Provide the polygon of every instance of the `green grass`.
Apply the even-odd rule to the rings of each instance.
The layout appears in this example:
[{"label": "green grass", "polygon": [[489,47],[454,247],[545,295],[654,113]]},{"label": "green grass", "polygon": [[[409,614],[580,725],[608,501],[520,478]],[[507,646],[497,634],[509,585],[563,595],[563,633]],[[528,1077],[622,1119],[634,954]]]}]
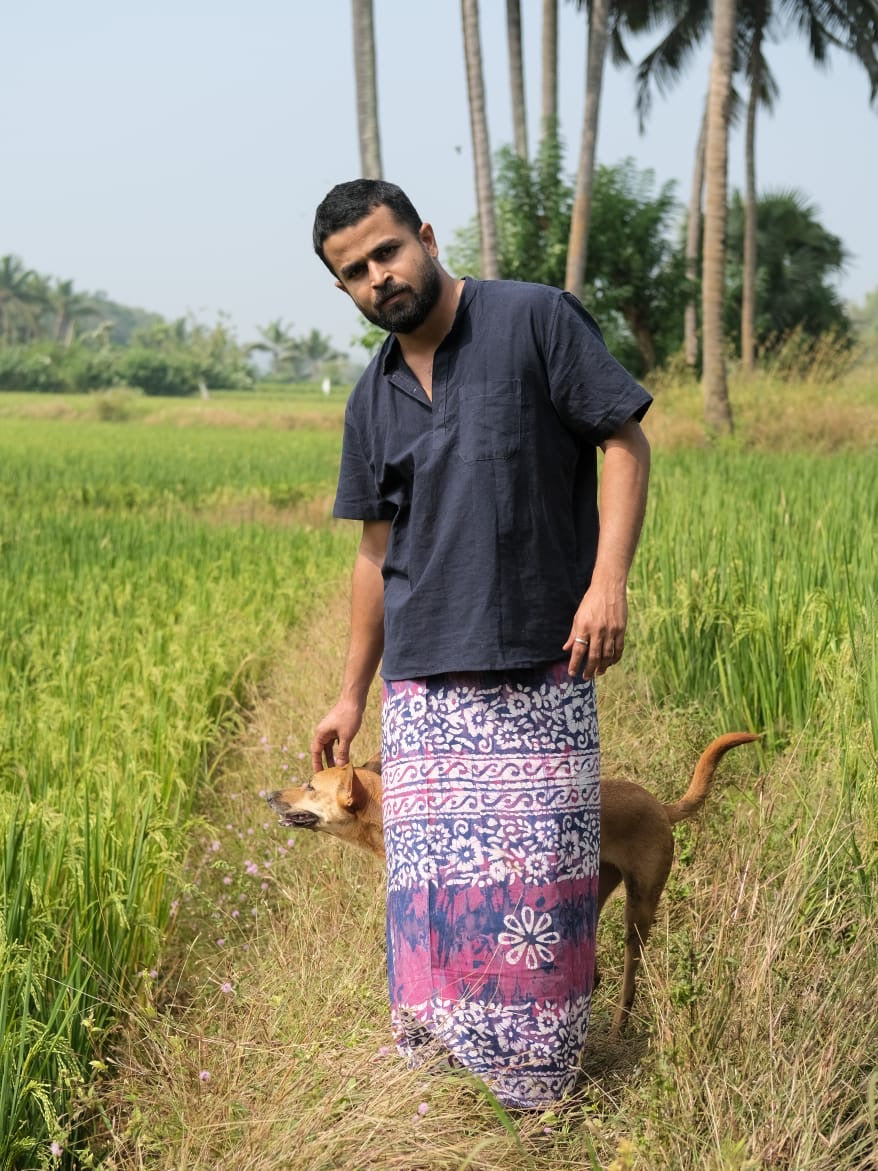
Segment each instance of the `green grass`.
[{"label": "green grass", "polygon": [[754,454],[733,449],[657,455],[649,515],[632,582],[632,652],[659,703],[685,704],[693,701],[722,724],[765,732],[770,750],[782,749],[803,734],[819,757],[830,744],[838,753],[843,782],[853,784],[870,815],[871,830],[878,831],[876,655],[878,651],[878,609],[875,604],[878,520],[878,466],[873,453],[852,453],[842,457]]},{"label": "green grass", "polygon": [[[337,462],[337,445],[321,432],[213,430],[10,421],[0,435],[0,533],[0,607],[5,619],[0,650],[0,802],[6,827],[0,848],[0,1166],[20,1167],[68,1124],[60,1119],[88,1079],[122,1007],[160,954],[177,893],[190,819],[220,743],[235,727],[281,637],[318,601],[326,571],[349,557],[351,535],[326,526],[325,513]],[[325,522],[315,526],[308,506],[316,496]]]},{"label": "green grass", "polygon": [[[48,1143],[61,1142],[65,1166],[282,1168],[295,1155],[313,1167],[559,1167],[865,1168],[876,1121],[868,1090],[876,970],[874,842],[878,836],[878,668],[875,608],[877,482],[872,452],[812,455],[792,431],[782,451],[757,441],[766,416],[748,401],[753,426],[736,445],[714,449],[658,442],[649,515],[634,572],[626,665],[606,679],[602,698],[607,765],[676,798],[703,742],[733,725],[765,732],[759,785],[752,750],[729,759],[704,826],[680,826],[678,856],[642,979],[642,1024],[620,1052],[608,1045],[603,1021],[619,988],[612,978],[599,996],[583,1091],[564,1114],[550,1120],[505,1118],[471,1086],[453,1080],[428,1088],[375,1053],[387,1042],[378,878],[367,862],[324,842],[276,842],[254,795],[285,775],[254,729],[296,754],[332,697],[345,641],[336,597],[352,558],[356,529],[327,521],[339,454],[340,404],[312,388],[169,403],[135,397],[0,396],[0,613],[0,810],[0,1169],[53,1166]],[[600,944],[618,965],[621,928],[609,915]],[[660,435],[684,392],[656,404]],[[267,890],[260,895],[244,865],[258,855]],[[428,1097],[431,1111],[415,1125],[417,1104]]]}]

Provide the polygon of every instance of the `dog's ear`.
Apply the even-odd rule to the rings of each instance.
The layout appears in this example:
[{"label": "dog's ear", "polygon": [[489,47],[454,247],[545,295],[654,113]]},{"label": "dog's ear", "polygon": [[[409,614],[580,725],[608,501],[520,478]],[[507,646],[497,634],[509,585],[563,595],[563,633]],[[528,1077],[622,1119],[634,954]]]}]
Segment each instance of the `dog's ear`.
[{"label": "dog's ear", "polygon": [[380,776],[381,774],[381,756],[378,754],[370,759],[360,766],[362,769],[370,771]]},{"label": "dog's ear", "polygon": [[345,771],[345,777],[341,783],[339,796],[342,804],[354,813],[366,807],[369,801],[369,792],[363,784],[352,765],[348,765]]}]

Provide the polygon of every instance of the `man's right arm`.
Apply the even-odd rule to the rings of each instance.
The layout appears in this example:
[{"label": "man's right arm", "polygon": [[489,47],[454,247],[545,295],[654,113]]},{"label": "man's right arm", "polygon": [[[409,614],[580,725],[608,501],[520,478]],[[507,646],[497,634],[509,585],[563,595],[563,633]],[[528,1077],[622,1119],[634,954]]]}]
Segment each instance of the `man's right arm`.
[{"label": "man's right arm", "polygon": [[348,763],[351,743],[361,724],[369,690],[382,657],[384,637],[384,611],[382,567],[386,553],[390,530],[390,521],[368,521],[363,523],[363,530],[352,574],[350,640],[340,695],[337,702],[318,725],[311,743],[312,766],[315,773],[325,767]]}]

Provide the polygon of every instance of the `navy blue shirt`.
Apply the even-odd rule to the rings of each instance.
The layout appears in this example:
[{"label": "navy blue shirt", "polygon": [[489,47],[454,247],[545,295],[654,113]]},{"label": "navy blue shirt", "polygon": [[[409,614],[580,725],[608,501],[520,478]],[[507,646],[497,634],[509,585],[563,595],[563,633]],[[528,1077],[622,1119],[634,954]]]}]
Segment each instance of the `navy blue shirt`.
[{"label": "navy blue shirt", "polygon": [[393,522],[383,569],[385,640],[382,674],[386,679],[418,678],[448,672],[524,668],[561,659],[573,616],[591,579],[598,537],[596,447],[632,417],[641,419],[652,398],[608,353],[596,324],[575,298],[554,288],[518,282],[466,279],[452,327],[433,357],[432,403],[405,363],[397,340],[391,335],[355,386],[347,403],[340,477],[334,509],[335,517]]}]

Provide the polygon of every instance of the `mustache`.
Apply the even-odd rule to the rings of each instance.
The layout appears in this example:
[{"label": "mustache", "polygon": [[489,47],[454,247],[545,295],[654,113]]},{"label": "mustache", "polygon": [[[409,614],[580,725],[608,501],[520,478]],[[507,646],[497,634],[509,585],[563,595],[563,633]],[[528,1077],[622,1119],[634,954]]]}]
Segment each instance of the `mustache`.
[{"label": "mustache", "polygon": [[375,304],[378,309],[389,299],[398,294],[410,291],[410,287],[404,284],[386,286],[382,291],[380,297],[376,298]]}]

